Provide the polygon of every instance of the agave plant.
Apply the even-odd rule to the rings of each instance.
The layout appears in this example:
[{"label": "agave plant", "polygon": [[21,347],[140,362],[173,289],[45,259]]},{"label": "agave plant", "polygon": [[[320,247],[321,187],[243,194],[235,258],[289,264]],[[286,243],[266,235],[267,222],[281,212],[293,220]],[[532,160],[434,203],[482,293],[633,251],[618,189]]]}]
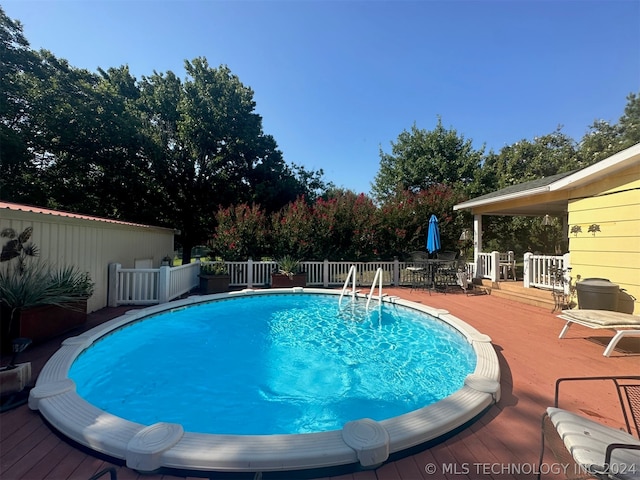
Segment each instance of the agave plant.
[{"label": "agave plant", "polygon": [[200,271],[200,275],[227,275],[228,273],[226,265],[223,260],[222,262],[205,263],[201,264]]},{"label": "agave plant", "polygon": [[286,256],[282,258],[277,260],[278,269],[278,273],[286,275],[291,278],[299,272],[300,261],[290,256]]},{"label": "agave plant", "polygon": [[26,243],[31,235],[32,229],[28,228],[20,235],[16,235],[12,229],[4,229],[0,235],[11,239],[4,246],[2,250],[2,263],[0,263],[0,306],[10,311],[9,328],[17,312],[27,308],[42,305],[56,305],[73,310],[78,302],[86,299],[92,295],[94,290],[94,285],[88,273],[79,271],[76,267],[68,266],[58,268],[36,258],[38,251],[35,245]]}]

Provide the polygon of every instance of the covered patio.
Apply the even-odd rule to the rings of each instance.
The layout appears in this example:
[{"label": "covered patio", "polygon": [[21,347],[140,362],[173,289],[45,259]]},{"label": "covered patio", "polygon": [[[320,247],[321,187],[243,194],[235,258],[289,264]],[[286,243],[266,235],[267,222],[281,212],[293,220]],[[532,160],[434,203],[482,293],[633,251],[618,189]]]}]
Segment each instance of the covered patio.
[{"label": "covered patio", "polygon": [[640,179],[640,144],[636,144],[605,159],[582,169],[558,174],[511,186],[455,205],[453,210],[469,210],[473,215],[473,275],[497,281],[499,274],[497,270],[498,260],[489,258],[489,253],[483,251],[483,216],[511,216],[538,217],[547,222],[560,222],[562,233],[558,251],[539,256],[526,253],[524,259],[524,286],[550,288],[550,271],[557,270],[564,272],[563,284],[592,277],[607,278],[619,285],[622,292],[623,310],[628,314],[638,310],[640,289],[638,272],[640,268],[640,218],[638,214]]},{"label": "covered patio", "polygon": [[[500,401],[468,427],[440,443],[387,463],[374,470],[354,472],[317,472],[315,478],[345,480],[488,479],[535,479],[540,443],[540,422],[545,408],[553,403],[554,383],[558,377],[637,374],[640,363],[640,339],[628,338],[609,358],[602,356],[603,344],[614,334],[608,331],[595,333],[577,325],[565,339],[557,338],[564,322],[545,308],[526,305],[492,295],[466,295],[462,292],[445,294],[395,287],[383,289],[385,293],[446,310],[491,337],[500,361],[502,395]],[[113,466],[119,479],[157,479],[198,478],[193,474],[178,472],[164,472],[152,475],[141,475],[116,461],[99,457],[62,438],[35,412],[23,405],[0,415],[0,478],[7,479],[87,479],[105,468]],[[586,412],[606,424],[618,427],[623,425],[621,414],[612,407],[614,391],[593,392],[585,386],[567,392],[565,407]],[[49,357],[57,350],[63,338],[58,338],[45,344],[33,347],[24,352],[20,360],[32,362],[35,377]],[[87,329],[123,313],[132,307],[105,308],[90,315]],[[563,468],[572,468],[557,463],[550,453],[546,457],[543,471],[545,480],[563,478]],[[263,478],[306,478],[300,472],[287,476],[265,473]],[[211,474],[211,478],[254,478],[251,474],[243,477]]]}]

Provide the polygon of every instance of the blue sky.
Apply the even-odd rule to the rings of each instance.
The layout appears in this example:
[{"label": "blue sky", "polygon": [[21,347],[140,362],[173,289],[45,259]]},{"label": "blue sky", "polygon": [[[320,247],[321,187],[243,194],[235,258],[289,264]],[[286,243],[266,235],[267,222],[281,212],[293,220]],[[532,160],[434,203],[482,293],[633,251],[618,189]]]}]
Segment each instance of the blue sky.
[{"label": "blue sky", "polygon": [[69,1],[4,0],[1,4],[9,18],[20,20],[32,49],[46,48],[72,65],[93,71],[127,64],[135,77],[171,70],[184,79],[184,61],[204,56],[211,66],[228,65],[244,84],[252,88],[265,133],[273,135],[287,162],[325,171],[325,178],[338,186],[367,193],[379,167],[380,149],[388,153],[399,134],[413,126],[432,131],[440,117],[445,128],[454,129],[477,148],[499,151],[503,146],[553,132],[561,124],[563,132],[578,141],[597,118],[616,123],[623,113],[628,93],[640,93],[640,0],[564,1],[458,1],[292,1],[87,0]]}]

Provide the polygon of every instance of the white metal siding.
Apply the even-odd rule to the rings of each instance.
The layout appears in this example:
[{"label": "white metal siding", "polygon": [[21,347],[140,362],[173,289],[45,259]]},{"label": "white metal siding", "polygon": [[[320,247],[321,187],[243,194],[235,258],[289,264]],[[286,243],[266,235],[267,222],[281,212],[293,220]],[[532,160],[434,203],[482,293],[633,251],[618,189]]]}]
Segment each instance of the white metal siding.
[{"label": "white metal siding", "polygon": [[[89,273],[95,285],[95,291],[88,303],[89,312],[105,307],[107,303],[108,264],[112,262],[119,263],[125,268],[133,268],[135,259],[140,258],[152,258],[154,266],[159,267],[162,258],[174,250],[174,235],[172,230],[162,228],[113,223],[97,220],[84,219],[2,208],[0,212],[0,229],[10,227],[20,233],[27,227],[33,227],[33,235],[31,239],[40,249],[40,258],[56,265],[71,265]],[[3,244],[8,239],[1,239]]]}]

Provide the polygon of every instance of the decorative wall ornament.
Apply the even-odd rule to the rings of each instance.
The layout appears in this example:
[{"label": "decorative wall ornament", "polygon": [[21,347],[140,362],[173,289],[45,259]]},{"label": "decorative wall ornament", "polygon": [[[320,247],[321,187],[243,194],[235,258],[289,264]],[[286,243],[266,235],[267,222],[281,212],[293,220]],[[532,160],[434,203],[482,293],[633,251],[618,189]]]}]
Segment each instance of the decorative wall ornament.
[{"label": "decorative wall ornament", "polygon": [[588,232],[593,234],[594,237],[596,234],[596,232],[600,232],[600,226],[597,224],[593,224],[588,227]]},{"label": "decorative wall ornament", "polygon": [[578,233],[582,233],[582,229],[580,225],[573,225],[570,230],[570,233],[575,235],[573,236],[577,236]]}]

